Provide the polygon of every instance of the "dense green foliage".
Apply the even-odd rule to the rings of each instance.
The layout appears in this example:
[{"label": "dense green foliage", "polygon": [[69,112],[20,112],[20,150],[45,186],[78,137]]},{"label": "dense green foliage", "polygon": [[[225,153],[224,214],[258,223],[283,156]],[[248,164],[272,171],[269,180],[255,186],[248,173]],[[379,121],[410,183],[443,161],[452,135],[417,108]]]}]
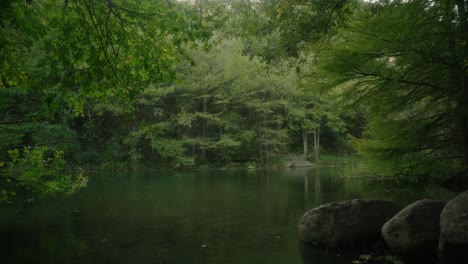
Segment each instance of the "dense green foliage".
[{"label": "dense green foliage", "polygon": [[446,173],[459,166],[468,166],[466,141],[468,137],[467,85],[468,75],[466,60],[468,53],[466,28],[468,23],[465,13],[467,8],[464,3],[457,11],[456,1],[412,1],[404,2],[394,1],[387,4],[375,4],[370,7],[365,6],[357,10],[347,29],[339,34],[333,48],[324,56],[322,65],[335,81],[350,84],[350,89],[346,92],[368,108],[369,127],[366,137],[358,142],[358,147],[373,160],[379,161],[390,175],[395,173],[421,175]]},{"label": "dense green foliage", "polygon": [[295,57],[300,61],[309,54],[315,58],[314,73],[316,84],[324,89],[333,90],[343,95],[343,105],[348,108],[357,107],[365,111],[368,122],[367,130],[363,137],[353,141],[358,151],[369,158],[375,174],[424,176],[447,174],[466,169],[468,165],[468,85],[467,45],[468,41],[468,7],[465,1],[448,0],[440,1],[350,1],[300,1],[268,1],[255,10],[266,10],[267,18],[263,20],[275,26],[264,27],[277,35],[274,49],[269,45],[265,50],[274,51],[275,55],[270,54],[265,59],[288,57]]},{"label": "dense green foliage", "polygon": [[[48,145],[51,152],[62,151],[64,159],[75,164],[82,164],[92,160],[94,155],[103,154],[120,143],[109,140],[107,147],[99,145],[112,132],[110,127],[105,128],[97,127],[103,120],[95,120],[91,115],[95,109],[105,109],[113,105],[119,105],[119,110],[126,113],[133,111],[134,99],[150,86],[175,80],[174,65],[188,56],[181,46],[198,39],[207,40],[217,23],[214,19],[202,21],[192,10],[191,6],[169,1],[121,1],[81,0],[63,1],[59,0],[31,1],[11,0],[2,2],[0,12],[0,93],[1,107],[0,160],[4,161],[2,169],[2,182],[11,180],[24,188],[23,181],[32,180],[26,174],[37,165],[35,161],[28,158],[29,155],[46,157],[52,155],[40,147]],[[69,192],[57,186],[61,180],[46,180],[39,176],[32,179],[57,191]],[[21,160],[23,166],[29,168],[13,174],[14,160]],[[72,177],[73,184],[81,186],[83,182],[82,177]],[[113,151],[111,156],[105,159],[123,156]],[[60,170],[57,166],[53,166],[52,171]],[[9,155],[17,151],[18,157]],[[27,200],[29,193],[22,197]],[[88,147],[89,143],[97,144]],[[89,153],[89,149],[97,151]]]},{"label": "dense green foliage", "polygon": [[67,194],[72,193],[85,186],[87,182],[88,178],[80,174],[74,176],[62,173],[66,162],[63,158],[63,151],[59,151],[51,152],[48,148],[43,146],[31,149],[26,147],[21,154],[18,148],[8,151],[11,161],[6,163],[1,163],[2,167],[5,166],[0,179],[7,188],[2,190],[2,201],[6,201],[12,196],[16,196],[17,191],[23,195],[23,203],[22,207],[42,196],[54,195],[58,193],[63,193]]},{"label": "dense green foliage", "polygon": [[[146,166],[158,168],[178,168],[212,164],[223,165],[234,163],[255,163],[266,165],[282,160],[289,152],[302,152],[303,129],[308,131],[305,135],[317,132],[321,125],[330,131],[325,135],[333,138],[343,136],[345,123],[339,117],[339,112],[328,109],[320,99],[300,83],[300,77],[288,68],[283,66],[269,68],[257,59],[242,55],[242,42],[235,40],[222,41],[208,53],[197,50],[188,52],[193,60],[181,63],[175,68],[179,79],[170,85],[151,85],[132,101],[132,112],[126,112],[123,107],[94,104],[87,111],[87,116],[75,119],[79,127],[75,128],[89,144],[82,144],[76,162],[100,164],[116,169],[132,162],[142,163]],[[112,127],[112,130],[98,129],[100,127]]]},{"label": "dense green foliage", "polygon": [[[71,192],[86,182],[83,176],[55,178],[51,175],[64,170],[95,168],[122,170],[138,164],[157,169],[239,164],[268,166],[283,163],[291,154],[318,161],[320,152],[339,154],[359,153],[367,157],[373,174],[419,176],[447,174],[468,167],[468,7],[464,1],[367,1],[349,0],[241,1],[186,1],[54,0],[34,1],[10,0],[1,2],[0,17],[0,158],[3,184],[25,187],[24,182],[37,182],[58,192]],[[2,190],[2,199],[11,191],[9,187]]]}]

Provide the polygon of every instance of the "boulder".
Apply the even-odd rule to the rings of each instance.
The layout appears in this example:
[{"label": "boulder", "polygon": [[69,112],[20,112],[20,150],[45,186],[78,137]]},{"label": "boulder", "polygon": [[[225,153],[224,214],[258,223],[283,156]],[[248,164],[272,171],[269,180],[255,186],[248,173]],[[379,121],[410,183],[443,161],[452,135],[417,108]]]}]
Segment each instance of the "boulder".
[{"label": "boulder", "polygon": [[441,233],[440,235],[438,251],[440,263],[468,263],[468,191],[465,191],[449,201],[443,210],[440,217],[440,223]]},{"label": "boulder", "polygon": [[440,234],[440,215],[447,201],[425,199],[414,202],[405,208],[383,225],[382,230],[382,234],[385,241],[389,247],[394,253],[407,256],[424,257],[437,257],[437,251],[438,241]]},{"label": "boulder", "polygon": [[357,249],[371,245],[380,240],[382,225],[389,219],[398,212],[398,207],[394,202],[381,200],[373,200],[355,199],[337,203],[329,203],[313,209],[305,213],[300,220],[299,225],[299,235],[301,240],[319,247],[332,248],[340,250],[349,249]]}]

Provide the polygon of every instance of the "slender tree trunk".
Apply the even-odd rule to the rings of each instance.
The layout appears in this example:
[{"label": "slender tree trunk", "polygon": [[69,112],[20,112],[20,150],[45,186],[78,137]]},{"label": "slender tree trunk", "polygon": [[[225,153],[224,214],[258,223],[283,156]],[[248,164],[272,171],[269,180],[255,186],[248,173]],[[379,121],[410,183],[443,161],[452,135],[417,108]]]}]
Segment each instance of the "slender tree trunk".
[{"label": "slender tree trunk", "polygon": [[[204,139],[205,140],[207,136],[207,131],[208,121],[206,120],[203,121],[202,130],[202,139]],[[206,160],[206,151],[205,147],[207,146],[203,146],[201,149],[200,158],[200,160],[203,164]],[[206,114],[207,110],[207,98],[205,97],[203,97],[202,103],[203,113]]]},{"label": "slender tree trunk", "polygon": [[[465,68],[462,75],[462,92],[461,113],[459,117],[460,135],[462,160],[464,167],[464,169],[468,169],[468,75]],[[462,42],[462,49],[464,50],[468,48],[468,5],[465,0],[456,0],[457,9],[458,11],[461,23],[461,27],[463,32],[464,39]]]},{"label": "slender tree trunk", "polygon": [[320,128],[321,127],[317,128],[317,142],[316,155],[317,161],[319,158],[320,142]]},{"label": "slender tree trunk", "polygon": [[260,134],[258,142],[259,156],[259,160],[262,165],[266,164],[265,163],[264,154],[263,145],[262,140],[263,142],[263,134]]},{"label": "slender tree trunk", "polygon": [[468,76],[465,74],[459,74],[461,75],[459,79],[460,87],[461,91],[459,100],[458,104],[457,123],[457,134],[460,154],[462,159],[462,163],[464,167],[464,169],[468,169]]},{"label": "slender tree trunk", "polygon": [[468,120],[466,114],[460,113],[458,119],[459,117],[458,124],[458,135],[460,146],[460,152],[462,160],[462,163],[465,169],[468,169],[468,124],[467,126]]},{"label": "slender tree trunk", "polygon": [[313,148],[314,152],[314,159],[316,162],[316,152],[315,152],[317,144],[317,139],[316,130],[315,128],[313,134],[314,144]]},{"label": "slender tree trunk", "polygon": [[[452,85],[458,88],[460,91],[458,102],[458,107],[456,131],[456,135],[459,146],[459,151],[464,169],[468,169],[468,76],[464,68],[465,68],[463,58],[458,57],[458,51],[468,49],[468,38],[466,37],[468,33],[468,7],[465,0],[455,0],[456,9],[460,20],[460,28],[463,34],[461,34],[461,41],[455,36],[451,36],[449,39],[449,44],[451,48],[454,66],[450,67]],[[449,6],[448,12],[452,12],[454,6]]]},{"label": "slender tree trunk", "polygon": [[301,121],[301,126],[302,134],[303,144],[303,148],[304,160],[307,160],[308,150],[308,139],[307,130],[304,124],[304,122],[302,118]]}]

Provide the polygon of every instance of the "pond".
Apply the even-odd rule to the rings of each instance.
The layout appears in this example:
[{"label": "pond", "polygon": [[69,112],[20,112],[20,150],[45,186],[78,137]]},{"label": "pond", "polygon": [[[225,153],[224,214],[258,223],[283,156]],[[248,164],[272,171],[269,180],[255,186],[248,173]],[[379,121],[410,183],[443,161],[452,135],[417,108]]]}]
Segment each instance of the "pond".
[{"label": "pond", "polygon": [[344,179],[342,168],[305,168],[271,170],[235,170],[172,172],[136,172],[121,174],[93,174],[87,187],[74,195],[43,201],[19,214],[15,205],[7,204],[0,205],[0,263],[7,263],[222,263],[299,263],[332,264],[351,263],[353,257],[315,251],[304,252],[298,239],[297,222],[304,212],[321,204],[355,198],[377,198],[394,200],[403,205],[421,198],[441,198],[450,197],[450,193],[436,187],[418,186],[394,187],[384,184],[377,184],[355,179]]}]

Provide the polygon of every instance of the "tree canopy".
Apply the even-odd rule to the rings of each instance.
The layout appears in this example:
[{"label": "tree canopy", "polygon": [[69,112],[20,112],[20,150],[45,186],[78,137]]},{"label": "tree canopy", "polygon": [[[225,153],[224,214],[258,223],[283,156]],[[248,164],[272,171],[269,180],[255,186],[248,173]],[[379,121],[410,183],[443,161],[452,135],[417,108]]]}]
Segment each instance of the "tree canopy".
[{"label": "tree canopy", "polygon": [[0,167],[6,199],[20,189],[29,194],[40,188],[27,186],[53,186],[47,193],[69,192],[85,185],[86,177],[63,172],[92,167],[119,170],[140,164],[161,169],[215,166],[269,166],[283,163],[291,154],[319,163],[319,153],[358,154],[367,157],[373,174],[412,176],[440,175],[466,170],[468,163],[468,5],[463,0],[395,0],[381,1],[335,0],[256,1],[234,0],[225,1],[49,0],[37,1],[10,0],[1,2],[0,17],[0,129]]},{"label": "tree canopy", "polygon": [[276,49],[280,55],[299,57],[305,53],[312,54],[318,59],[314,71],[317,80],[323,79],[322,85],[324,89],[338,89],[351,105],[365,106],[369,121],[366,137],[357,141],[358,149],[391,168],[387,173],[436,174],[448,169],[464,168],[468,165],[467,154],[468,125],[467,106],[467,44],[468,32],[467,7],[464,1],[291,1],[286,4],[282,1],[264,3],[271,21],[275,21],[279,36]]},{"label": "tree canopy", "polygon": [[[175,65],[187,56],[183,46],[196,40],[208,40],[216,23],[214,20],[202,20],[193,10],[192,5],[169,1],[67,0],[23,1],[2,1],[0,12],[0,89],[2,104],[1,156],[2,160],[13,159],[2,173],[5,181],[15,180],[23,187],[39,180],[30,178],[21,179],[10,171],[16,159],[7,153],[24,148],[25,159],[37,152],[26,149],[52,145],[52,150],[38,150],[38,155],[45,159],[55,151],[67,150],[65,154],[69,160],[79,148],[76,141],[81,137],[86,138],[83,143],[89,140],[90,135],[77,128],[78,117],[91,116],[90,105],[100,101],[106,105],[121,104],[123,111],[131,111],[134,98],[151,85],[175,81]],[[30,170],[35,170],[35,166],[28,165]]]}]

